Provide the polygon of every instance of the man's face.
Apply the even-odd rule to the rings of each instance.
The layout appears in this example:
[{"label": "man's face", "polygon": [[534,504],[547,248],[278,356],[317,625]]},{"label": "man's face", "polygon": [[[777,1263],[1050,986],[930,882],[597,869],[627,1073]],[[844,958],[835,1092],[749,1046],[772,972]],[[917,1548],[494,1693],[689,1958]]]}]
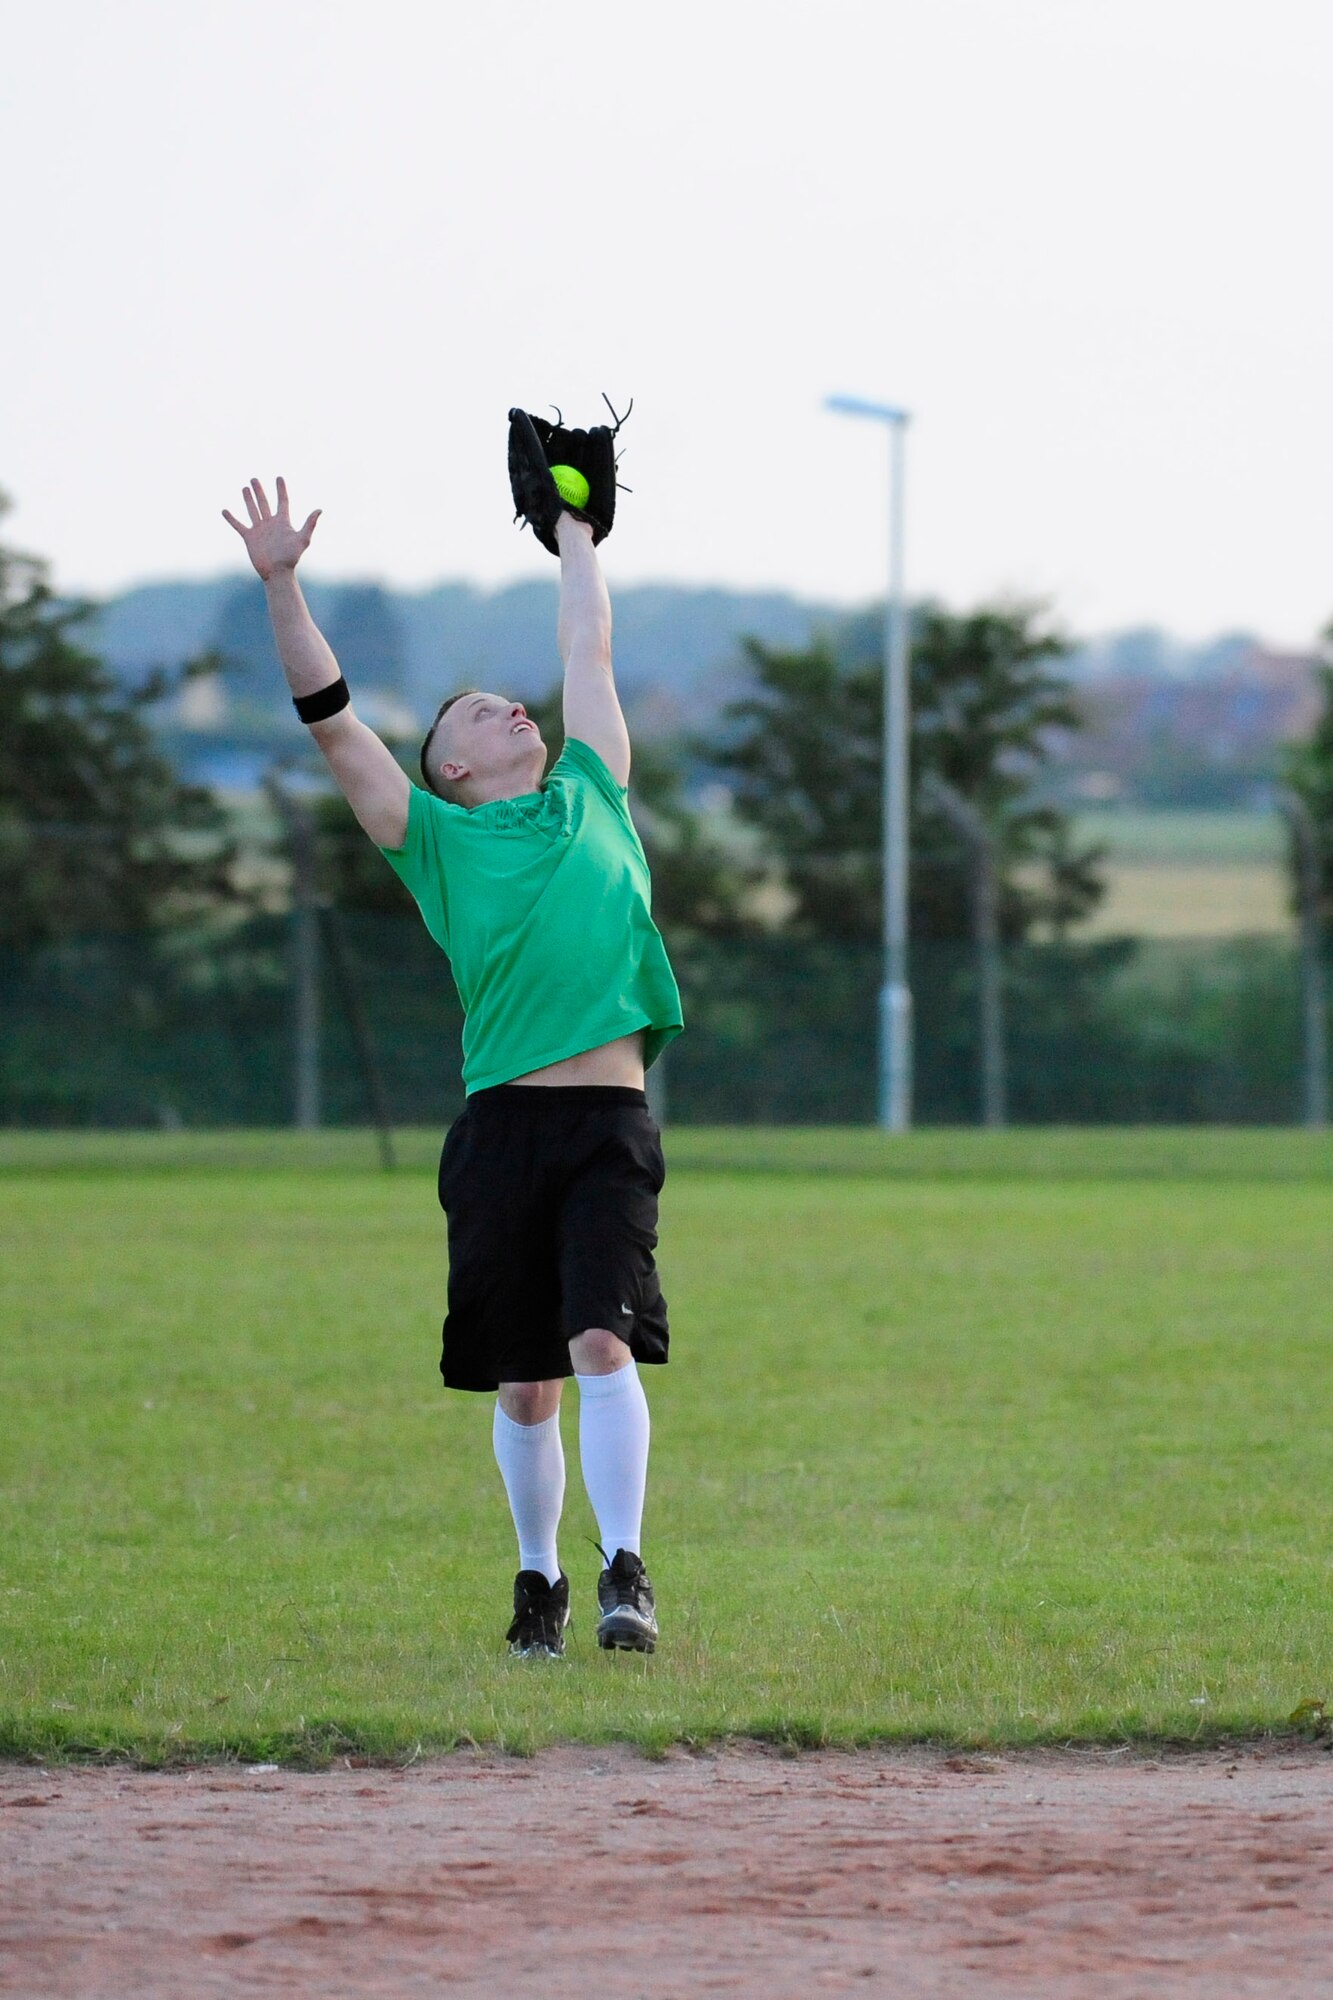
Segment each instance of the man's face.
[{"label": "man's face", "polygon": [[545,769],[546,750],[536,725],[527,715],[524,705],[487,692],[464,695],[444,715],[431,748],[431,761],[452,784],[466,780],[488,789],[495,782],[513,783],[517,791],[536,789]]}]

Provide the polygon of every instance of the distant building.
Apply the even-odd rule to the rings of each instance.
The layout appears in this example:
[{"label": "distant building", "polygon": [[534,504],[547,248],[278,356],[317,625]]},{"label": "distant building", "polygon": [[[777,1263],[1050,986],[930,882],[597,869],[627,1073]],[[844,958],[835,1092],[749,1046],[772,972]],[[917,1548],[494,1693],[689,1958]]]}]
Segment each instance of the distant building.
[{"label": "distant building", "polygon": [[1094,804],[1121,801],[1164,807],[1226,808],[1260,803],[1275,779],[1281,745],[1307,735],[1319,707],[1312,655],[1278,653],[1256,645],[1221,671],[1180,675],[1109,673],[1084,682],[1079,692],[1088,727],[1057,742],[1053,750],[1062,788],[1070,799]]}]

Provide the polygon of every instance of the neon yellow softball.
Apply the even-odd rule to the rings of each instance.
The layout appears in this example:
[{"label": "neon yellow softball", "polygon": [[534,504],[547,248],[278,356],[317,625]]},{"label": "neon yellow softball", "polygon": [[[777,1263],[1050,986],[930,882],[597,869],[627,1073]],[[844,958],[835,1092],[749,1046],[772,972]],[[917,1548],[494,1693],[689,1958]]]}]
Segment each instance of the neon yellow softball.
[{"label": "neon yellow softball", "polygon": [[571,507],[580,509],[586,506],[590,493],[589,483],[582,473],[574,467],[563,464],[555,464],[550,467],[551,474],[561,498]]}]

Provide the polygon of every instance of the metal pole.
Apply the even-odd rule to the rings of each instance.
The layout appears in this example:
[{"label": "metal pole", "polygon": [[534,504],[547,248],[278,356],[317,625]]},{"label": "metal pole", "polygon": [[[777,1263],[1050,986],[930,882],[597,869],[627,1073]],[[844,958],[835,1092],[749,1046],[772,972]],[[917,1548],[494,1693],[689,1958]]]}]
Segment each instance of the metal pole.
[{"label": "metal pole", "polygon": [[904,415],[890,419],[890,476],[889,581],[885,627],[883,798],[883,898],[884,976],[880,999],[878,1122],[882,1130],[904,1132],[912,1123],[912,999],[908,978],[909,770],[910,716],[907,627],[903,588],[904,562]]},{"label": "metal pole", "polygon": [[1321,893],[1318,836],[1313,816],[1304,799],[1291,792],[1282,803],[1292,830],[1295,849],[1301,945],[1303,1040],[1303,1123],[1310,1129],[1324,1129],[1329,1123],[1328,995],[1325,975],[1320,904]]},{"label": "metal pole", "polygon": [[320,1089],[320,945],[314,828],[308,812],[285,788],[276,770],[265,778],[265,788],[278,811],[287,834],[292,866],[292,906],[290,918],[290,956],[292,993],[293,1123],[298,1130],[316,1130],[321,1124]]},{"label": "metal pole", "polygon": [[293,1009],[294,1125],[301,1130],[316,1130],[321,1124],[320,1087],[320,944],[313,832],[307,813],[293,802],[289,822],[293,863],[292,937],[294,1002]]},{"label": "metal pole", "polygon": [[1007,1090],[1004,1026],[1003,972],[999,915],[999,889],[995,839],[983,813],[950,784],[929,772],[923,780],[923,791],[944,813],[964,839],[969,851],[969,874],[978,985],[982,1118],[986,1128],[1001,1128],[1007,1121]]},{"label": "metal pole", "polygon": [[841,395],[826,399],[828,409],[887,423],[890,434],[889,582],[884,631],[884,729],[882,777],[883,977],[879,999],[877,1119],[881,1129],[897,1132],[909,1130],[912,1119],[912,999],[908,979],[909,769],[910,703],[907,620],[904,597],[904,449],[908,412],[899,408]]},{"label": "metal pole", "polygon": [[665,1052],[660,1054],[646,1074],[645,1085],[650,1114],[660,1130],[666,1127],[668,1116],[668,1101],[669,1087],[667,1071],[667,1057]]},{"label": "metal pole", "polygon": [[997,1130],[1007,1124],[1007,1087],[1003,1014],[1002,967],[997,873],[993,841],[986,829],[975,847],[973,862],[974,925],[977,944],[979,989],[979,1020],[982,1048],[982,1114],[984,1127]]},{"label": "metal pole", "polygon": [[332,902],[324,901],[317,906],[322,919],[331,962],[339,988],[366,1092],[368,1104],[377,1135],[381,1165],[385,1171],[394,1171],[396,1163],[387,1096],[372,1030],[339,911]]}]

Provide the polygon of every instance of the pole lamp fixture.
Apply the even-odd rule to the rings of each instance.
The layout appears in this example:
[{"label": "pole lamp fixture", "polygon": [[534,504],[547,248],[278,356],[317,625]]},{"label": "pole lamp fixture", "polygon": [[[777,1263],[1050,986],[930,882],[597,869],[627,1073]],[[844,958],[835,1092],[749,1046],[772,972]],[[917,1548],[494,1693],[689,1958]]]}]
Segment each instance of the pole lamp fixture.
[{"label": "pole lamp fixture", "polygon": [[908,978],[907,932],[909,865],[909,741],[910,723],[907,628],[903,586],[904,511],[904,445],[909,413],[903,409],[840,394],[826,399],[826,407],[836,413],[875,420],[888,426],[890,445],[889,580],[884,629],[883,858],[883,973],[879,1009],[878,1122],[882,1130],[904,1133],[912,1123],[912,998]]}]

